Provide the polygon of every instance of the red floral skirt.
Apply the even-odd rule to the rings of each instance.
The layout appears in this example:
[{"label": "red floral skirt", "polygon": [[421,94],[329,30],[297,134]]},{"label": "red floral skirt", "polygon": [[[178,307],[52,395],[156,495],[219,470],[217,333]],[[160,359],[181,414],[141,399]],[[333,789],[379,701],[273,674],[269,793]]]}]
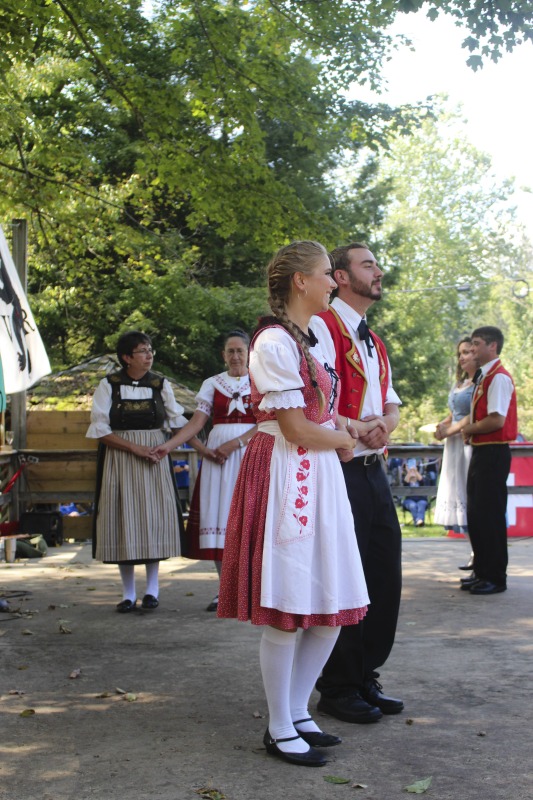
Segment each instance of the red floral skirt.
[{"label": "red floral skirt", "polygon": [[358,623],[366,614],[366,607],[355,609],[342,610],[335,614],[293,614],[261,606],[261,579],[265,523],[269,491],[269,469],[274,443],[274,436],[258,432],[253,438],[244,457],[235,488],[227,527],[217,614],[224,618],[234,618],[244,621],[251,620],[252,624],[275,626],[285,630],[318,626],[329,626],[333,627]]}]

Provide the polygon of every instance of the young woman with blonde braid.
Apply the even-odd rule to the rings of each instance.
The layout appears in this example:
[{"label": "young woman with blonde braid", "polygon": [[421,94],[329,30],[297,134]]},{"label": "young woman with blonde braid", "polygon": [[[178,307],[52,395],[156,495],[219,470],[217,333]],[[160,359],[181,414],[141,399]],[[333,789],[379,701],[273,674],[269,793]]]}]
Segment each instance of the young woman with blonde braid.
[{"label": "young woman with blonde braid", "polygon": [[217,616],[240,619],[264,626],[260,649],[260,661],[270,720],[263,740],[268,753],[300,766],[323,766],[327,761],[317,748],[341,743],[338,737],[322,732],[308,714],[308,701],[316,680],[334,645],[341,625],[357,624],[365,615],[368,597],[339,458],[349,458],[356,430],[335,430],[337,376],[328,365],[314,358],[308,350],[317,341],[308,326],[311,316],[326,309],[335,284],[325,248],[315,242],[295,242],[279,250],[268,266],[269,303],[274,316],[262,319],[251,341],[249,366],[252,402],[259,430],[250,441],[239,474],[229,514]]}]

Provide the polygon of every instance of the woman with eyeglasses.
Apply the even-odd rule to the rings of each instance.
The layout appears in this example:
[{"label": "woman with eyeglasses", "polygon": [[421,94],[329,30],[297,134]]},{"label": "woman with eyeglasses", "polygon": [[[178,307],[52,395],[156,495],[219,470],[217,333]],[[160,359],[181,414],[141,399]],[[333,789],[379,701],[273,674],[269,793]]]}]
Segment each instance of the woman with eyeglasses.
[{"label": "woman with eyeglasses", "polygon": [[[248,368],[248,354],[249,336],[243,331],[235,328],[225,336],[222,357],[227,370],[205,380],[196,396],[197,408],[190,422],[189,436],[200,431],[211,417],[213,424],[205,446],[198,440],[193,444],[203,460],[194,489],[186,531],[187,550],[182,554],[190,558],[202,560],[213,560],[220,577],[227,522],[233,491],[247,444],[258,429],[252,409]],[[162,454],[176,448],[185,441],[185,429],[157,451]],[[218,610],[218,592],[205,609],[211,612]]]},{"label": "woman with eyeglasses", "polygon": [[100,561],[118,565],[122,582],[123,597],[115,609],[120,613],[128,613],[137,609],[137,595],[135,581],[135,565],[146,565],[146,589],[141,603],[142,609],[155,609],[159,604],[159,561],[180,554],[180,536],[183,526],[170,458],[155,456],[152,450],[165,441],[164,429],[170,429],[174,432],[187,424],[182,407],[176,402],[171,386],[166,379],[151,370],[155,353],[150,338],[142,332],[132,331],[121,336],[117,344],[117,353],[122,369],[105,377],[95,391],[87,437],[100,439],[93,531],[93,556]]}]

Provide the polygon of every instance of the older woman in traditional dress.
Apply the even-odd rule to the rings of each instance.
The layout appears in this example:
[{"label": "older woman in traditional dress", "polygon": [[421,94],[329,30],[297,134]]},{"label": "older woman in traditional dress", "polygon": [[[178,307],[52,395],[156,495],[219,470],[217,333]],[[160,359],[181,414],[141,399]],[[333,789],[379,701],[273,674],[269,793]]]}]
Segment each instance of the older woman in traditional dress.
[{"label": "older woman in traditional dress", "polygon": [[180,554],[180,534],[183,527],[171,461],[154,454],[152,450],[165,441],[165,429],[176,430],[187,424],[183,408],[176,402],[169,381],[151,370],[155,353],[150,338],[142,332],[133,331],[120,336],[116,352],[123,369],[104,378],[95,391],[87,437],[99,439],[100,444],[93,538],[93,556],[100,561],[118,565],[122,582],[123,598],[115,608],[120,613],[128,613],[137,609],[137,595],[135,581],[135,565],[146,565],[146,590],[141,603],[143,609],[155,609],[159,604],[159,561]]},{"label": "older woman in traditional dress", "polygon": [[[205,380],[196,396],[197,408],[191,420],[190,430],[199,432],[212,417],[213,425],[205,446],[197,441],[194,446],[203,457],[201,468],[195,486],[187,524],[185,556],[193,559],[213,560],[220,576],[227,522],[232,496],[241,463],[247,444],[257,429],[251,403],[248,369],[248,336],[243,330],[232,330],[226,335],[222,355],[227,370]],[[218,592],[207,607],[206,611],[216,611],[218,603]]]}]

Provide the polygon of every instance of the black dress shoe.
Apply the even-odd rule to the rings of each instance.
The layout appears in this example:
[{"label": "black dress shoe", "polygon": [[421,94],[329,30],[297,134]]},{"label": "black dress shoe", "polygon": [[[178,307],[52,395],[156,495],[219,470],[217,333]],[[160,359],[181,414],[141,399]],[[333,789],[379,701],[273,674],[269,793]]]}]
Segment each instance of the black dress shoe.
[{"label": "black dress shoe", "polygon": [[295,740],[299,738],[304,738],[298,736],[285,738],[276,740],[271,737],[267,728],[263,740],[267,751],[270,755],[274,755],[292,764],[313,767],[323,766],[327,763],[327,759],[320,753],[311,746],[306,753],[284,752],[278,747],[276,742],[283,742]]},{"label": "black dress shoe", "polygon": [[480,595],[484,595],[495,594],[503,592],[507,589],[506,585],[496,584],[489,581],[479,581],[470,587],[470,594]]},{"label": "black dress shoe", "polygon": [[120,613],[128,613],[136,609],[137,601],[132,601],[128,599],[122,601],[116,605],[116,611]]},{"label": "black dress shoe", "polygon": [[322,695],[316,707],[319,711],[346,722],[363,724],[377,722],[382,716],[382,712],[378,707],[371,705],[363,699],[359,692],[354,691],[350,695],[339,697],[329,697]]},{"label": "black dress shoe", "polygon": [[464,591],[469,591],[476,584],[480,582],[480,580],[473,572],[472,575],[466,578],[462,578],[460,581],[460,589]]},{"label": "black dress shoe", "polygon": [[154,609],[158,607],[159,603],[158,599],[154,595],[147,594],[143,597],[141,605],[143,609]]},{"label": "black dress shoe", "polygon": [[462,565],[458,567],[461,570],[468,571],[473,569],[474,563],[472,556],[468,562],[468,563]]},{"label": "black dress shoe", "polygon": [[338,737],[321,731],[307,732],[299,730],[297,726],[302,723],[311,721],[311,718],[301,719],[293,722],[293,723],[300,737],[310,745],[313,747],[327,747],[340,744],[343,741]]},{"label": "black dress shoe", "polygon": [[360,690],[361,697],[370,705],[378,708],[384,714],[390,715],[400,713],[404,708],[404,704],[402,700],[384,695],[382,691],[383,687],[374,677],[365,681],[364,685]]}]

